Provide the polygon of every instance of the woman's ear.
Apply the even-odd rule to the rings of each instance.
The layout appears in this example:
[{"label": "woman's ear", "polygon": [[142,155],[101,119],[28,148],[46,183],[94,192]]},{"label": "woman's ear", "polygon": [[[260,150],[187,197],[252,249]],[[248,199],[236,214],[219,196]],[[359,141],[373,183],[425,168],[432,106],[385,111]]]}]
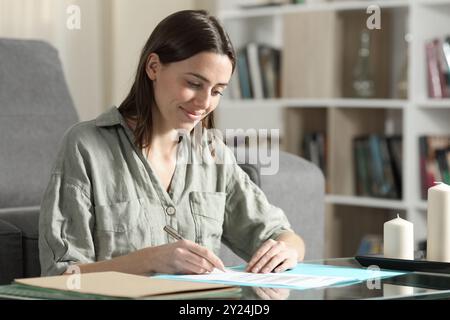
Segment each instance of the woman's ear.
[{"label": "woman's ear", "polygon": [[160,67],[160,62],[159,57],[156,53],[152,53],[148,56],[146,66],[146,72],[150,80],[155,81]]}]

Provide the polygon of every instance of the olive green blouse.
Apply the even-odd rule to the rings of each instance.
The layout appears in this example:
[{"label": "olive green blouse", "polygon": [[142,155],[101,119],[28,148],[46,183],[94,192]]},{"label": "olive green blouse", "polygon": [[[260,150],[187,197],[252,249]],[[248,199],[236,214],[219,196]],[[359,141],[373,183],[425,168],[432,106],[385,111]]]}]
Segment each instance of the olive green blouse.
[{"label": "olive green blouse", "polygon": [[222,242],[247,261],[260,245],[269,238],[276,239],[284,230],[291,230],[289,222],[282,210],[270,204],[263,193],[237,164],[232,151],[216,138],[214,145],[215,156],[211,156],[209,134],[202,134],[199,150],[206,150],[210,152],[197,152],[190,149],[189,139],[181,139],[178,147],[176,168],[168,192],[164,189],[152,170],[142,151],[135,147],[133,134],[115,106],[94,120],[78,123],[66,132],[41,204],[39,227],[39,246],[42,275],[54,275],[63,273],[70,264],[95,262],[123,255],[145,247],[162,245],[175,241],[163,229],[165,225],[171,225],[183,237],[206,247],[218,255]]}]

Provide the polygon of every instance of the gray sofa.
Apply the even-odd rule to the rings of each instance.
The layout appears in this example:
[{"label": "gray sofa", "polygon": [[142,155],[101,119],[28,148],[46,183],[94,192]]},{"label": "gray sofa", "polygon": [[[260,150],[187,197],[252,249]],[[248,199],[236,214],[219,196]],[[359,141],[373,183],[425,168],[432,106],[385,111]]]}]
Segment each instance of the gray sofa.
[{"label": "gray sofa", "polygon": [[[39,276],[40,272],[38,249],[38,227],[39,205],[50,175],[51,167],[63,134],[67,128],[79,121],[65,81],[57,51],[47,43],[31,40],[0,39],[0,242],[0,284],[7,284],[16,278]],[[263,190],[272,203],[284,209],[295,230],[305,239],[307,251],[305,259],[314,259],[321,258],[323,254],[324,210],[324,181],[321,171],[311,163],[296,156],[281,152],[280,157],[280,171],[274,176],[261,176],[257,165],[239,164]],[[221,255],[227,266],[242,261],[225,247]]]},{"label": "gray sofa", "polygon": [[29,40],[0,39],[0,242],[0,283],[9,283],[13,278],[39,275],[40,271],[38,256],[38,215],[41,196],[49,180],[50,171],[62,136],[66,129],[78,120],[63,74],[57,51],[44,42]]}]

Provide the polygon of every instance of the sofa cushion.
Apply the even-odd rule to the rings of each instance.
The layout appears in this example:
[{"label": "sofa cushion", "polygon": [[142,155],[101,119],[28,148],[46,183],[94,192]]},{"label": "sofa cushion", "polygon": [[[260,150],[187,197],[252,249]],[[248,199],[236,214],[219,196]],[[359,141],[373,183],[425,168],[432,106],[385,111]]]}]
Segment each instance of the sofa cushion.
[{"label": "sofa cushion", "polygon": [[58,145],[65,131],[78,120],[64,77],[57,51],[45,42],[31,40],[27,41],[10,39],[0,39],[0,99],[1,103],[0,120],[0,173],[0,208],[5,208],[21,206],[39,205],[42,194],[50,176],[51,166],[55,159]]},{"label": "sofa cushion", "polygon": [[325,204],[324,200],[325,194],[325,180],[321,170],[314,164],[304,159],[288,153],[280,151],[280,170],[274,175],[262,175],[261,178],[262,189],[271,203],[276,206],[280,207],[286,214],[294,230],[304,239],[306,249],[305,260],[311,260],[323,258],[324,252],[324,220]]},{"label": "sofa cushion", "polygon": [[0,285],[11,283],[14,279],[23,277],[22,242],[22,235],[20,230],[13,225],[0,219]]},{"label": "sofa cushion", "polygon": [[24,236],[22,239],[23,249],[24,256],[26,257],[23,264],[23,271],[24,277],[39,277],[41,274],[39,255],[38,240],[37,238],[29,238]]},{"label": "sofa cushion", "polygon": [[19,230],[21,235],[21,250],[20,257],[23,253],[23,273],[24,277],[40,276],[39,250],[38,249],[38,235],[39,213],[39,207],[30,207],[28,208],[0,209],[0,219]]}]

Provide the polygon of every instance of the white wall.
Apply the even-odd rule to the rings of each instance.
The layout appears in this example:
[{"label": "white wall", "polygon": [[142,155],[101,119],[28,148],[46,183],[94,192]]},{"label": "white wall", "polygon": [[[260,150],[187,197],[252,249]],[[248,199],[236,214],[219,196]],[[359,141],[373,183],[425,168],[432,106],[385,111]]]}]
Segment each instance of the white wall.
[{"label": "white wall", "polygon": [[[0,0],[0,37],[23,38],[36,38],[46,40],[58,49],[68,85],[81,120],[92,119],[112,105],[119,105],[131,86],[141,49],[157,23],[169,14],[182,9],[191,9],[197,6],[196,0]],[[71,5],[78,5],[81,11],[81,30],[69,30],[66,26],[67,19],[71,17],[66,10]]]},{"label": "white wall", "polygon": [[124,0],[112,0],[112,31],[114,35],[111,45],[112,61],[111,70],[110,101],[106,101],[110,105],[119,105],[125,97],[132,85],[134,78],[141,50],[153,30],[162,19],[173,12],[184,9],[193,9],[196,5],[195,0]]},{"label": "white wall", "polygon": [[[95,117],[103,111],[105,102],[104,92],[105,88],[103,71],[106,67],[103,60],[104,54],[104,47],[103,38],[105,35],[102,22],[104,18],[103,10],[108,4],[108,0],[58,0],[59,4],[59,20],[56,21],[58,30],[57,41],[60,47],[60,53],[64,66],[69,87],[81,120],[91,119]],[[81,29],[77,30],[69,30],[66,26],[67,19],[71,17],[66,11],[71,4],[75,4],[79,6],[81,11]]]},{"label": "white wall", "polygon": [[[81,119],[88,119],[93,117],[101,111],[104,103],[103,88],[102,42],[97,40],[102,37],[102,25],[98,23],[102,19],[102,4],[107,4],[107,0],[6,0],[0,0],[0,37],[21,38],[35,38],[48,41],[58,49],[69,88],[79,115]],[[69,16],[67,9],[69,5],[78,5],[81,11],[81,29],[69,30],[65,24]]]}]

